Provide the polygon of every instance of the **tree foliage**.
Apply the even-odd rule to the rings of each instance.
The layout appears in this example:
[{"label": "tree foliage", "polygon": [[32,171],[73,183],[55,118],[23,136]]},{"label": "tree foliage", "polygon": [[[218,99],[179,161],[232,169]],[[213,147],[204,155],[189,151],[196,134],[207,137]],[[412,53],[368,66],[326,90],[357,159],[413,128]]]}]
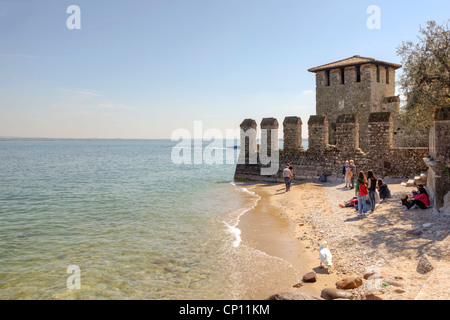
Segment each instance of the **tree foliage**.
[{"label": "tree foliage", "polygon": [[432,125],[434,110],[436,106],[450,105],[450,32],[448,26],[449,18],[443,25],[439,25],[434,21],[428,21],[426,28],[420,27],[418,36],[419,42],[403,41],[401,46],[397,47],[397,54],[402,57],[403,72],[399,78],[399,86],[402,92],[406,97],[406,105],[403,107],[405,112],[404,116],[409,128],[413,130],[425,126]]}]

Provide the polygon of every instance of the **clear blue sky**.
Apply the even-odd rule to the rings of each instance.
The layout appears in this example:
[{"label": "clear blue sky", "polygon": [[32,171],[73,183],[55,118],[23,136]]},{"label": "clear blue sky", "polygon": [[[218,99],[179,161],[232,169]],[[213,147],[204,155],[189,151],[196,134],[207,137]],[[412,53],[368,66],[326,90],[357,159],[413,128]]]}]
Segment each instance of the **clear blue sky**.
[{"label": "clear blue sky", "polygon": [[[38,1],[26,0],[0,0],[0,136],[102,138],[170,138],[174,129],[183,128],[193,132],[194,120],[203,121],[203,130],[214,128],[223,132],[227,129],[238,129],[243,118],[253,118],[259,123],[263,117],[276,117],[281,124],[285,116],[300,115],[305,125],[310,115],[315,114],[315,78],[307,69],[356,54],[400,64],[396,49],[403,40],[417,41],[419,26],[432,19],[441,24],[449,18],[450,4],[448,0],[425,1],[377,0],[332,1],[270,0],[69,0]],[[77,4],[81,10],[81,30],[69,30],[66,25],[68,5]],[[381,11],[381,29],[370,30],[365,23],[370,15],[366,11],[369,5],[378,5]]]}]

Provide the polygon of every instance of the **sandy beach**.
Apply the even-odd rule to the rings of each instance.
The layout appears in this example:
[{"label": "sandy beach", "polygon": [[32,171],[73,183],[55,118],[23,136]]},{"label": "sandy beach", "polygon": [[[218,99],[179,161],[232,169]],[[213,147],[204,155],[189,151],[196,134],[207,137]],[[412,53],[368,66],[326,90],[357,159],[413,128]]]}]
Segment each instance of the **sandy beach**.
[{"label": "sandy beach", "polygon": [[[251,189],[262,197],[257,206],[247,214],[243,216],[239,225],[244,243],[275,257],[281,258],[290,264],[300,285],[293,287],[297,283],[273,285],[256,297],[263,299],[280,292],[307,293],[319,297],[323,288],[336,288],[336,281],[355,276],[361,278],[363,282],[358,288],[345,290],[352,294],[352,299],[413,300],[450,299],[450,261],[449,250],[450,216],[435,213],[430,209],[403,209],[400,200],[401,193],[411,194],[415,187],[403,187],[399,180],[388,183],[393,197],[387,201],[377,205],[374,214],[368,213],[364,219],[358,219],[354,208],[341,208],[339,204],[354,197],[354,191],[344,187],[344,182],[325,182],[296,180],[289,192],[285,192],[283,183],[258,183]],[[329,270],[320,267],[319,248],[324,239],[328,242],[328,246],[333,255],[333,265]],[[426,273],[418,269],[418,263],[424,255],[434,268]],[[312,271],[316,273],[316,282],[306,284],[302,280],[302,275]],[[382,271],[379,277],[374,276],[367,279],[367,269],[375,267]]]}]

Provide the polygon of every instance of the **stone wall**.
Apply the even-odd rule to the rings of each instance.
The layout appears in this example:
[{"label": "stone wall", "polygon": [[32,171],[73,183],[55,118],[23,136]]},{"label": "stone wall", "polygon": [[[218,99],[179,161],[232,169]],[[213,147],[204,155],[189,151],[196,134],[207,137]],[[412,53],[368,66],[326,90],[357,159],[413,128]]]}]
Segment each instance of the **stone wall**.
[{"label": "stone wall", "polygon": [[294,116],[286,117],[283,122],[284,148],[286,152],[293,152],[303,150],[302,143],[302,121],[300,117]]},{"label": "stone wall", "polygon": [[450,213],[450,106],[437,108],[435,112],[434,133],[434,156],[433,154],[435,165],[435,209],[449,213]]},{"label": "stone wall", "polygon": [[[351,66],[321,71],[316,72],[316,115],[327,115],[329,123],[329,143],[336,144],[336,124],[337,119],[340,114],[354,114],[358,115],[360,128],[359,135],[359,145],[363,150],[368,146],[367,127],[369,114],[373,112],[390,112],[394,114],[399,112],[400,100],[398,96],[394,96],[395,92],[395,70],[390,67],[369,63],[358,66]],[[341,80],[343,75],[344,81]]]},{"label": "stone wall", "polygon": [[[261,176],[258,171],[258,164],[248,166],[239,164],[236,168],[235,179],[240,180],[263,180],[272,181],[281,180],[281,172],[288,161],[294,168],[295,179],[310,178],[316,177],[323,173],[327,173],[335,177],[342,177],[342,168],[347,160],[354,160],[357,170],[366,172],[370,169],[374,170],[376,175],[382,177],[386,176],[395,177],[409,177],[427,169],[423,160],[428,154],[428,148],[393,148],[393,118],[390,112],[377,112],[369,114],[367,121],[367,134],[366,149],[359,148],[358,138],[360,125],[358,114],[342,114],[336,120],[336,145],[328,144],[328,131],[329,123],[326,115],[315,115],[310,117],[308,121],[308,128],[309,132],[308,141],[309,149],[305,150],[299,146],[299,132],[301,132],[302,122],[300,118],[286,117],[283,123],[284,139],[284,149],[280,151],[279,173],[272,176]],[[245,152],[245,146],[241,144],[241,152]],[[261,139],[261,144],[268,143]],[[294,138],[288,136],[294,134]]]}]

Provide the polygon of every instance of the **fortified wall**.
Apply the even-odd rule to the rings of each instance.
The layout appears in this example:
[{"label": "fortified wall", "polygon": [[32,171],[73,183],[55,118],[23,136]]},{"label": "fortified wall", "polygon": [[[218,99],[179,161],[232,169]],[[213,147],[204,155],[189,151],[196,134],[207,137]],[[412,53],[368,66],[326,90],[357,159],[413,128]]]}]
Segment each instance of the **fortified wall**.
[{"label": "fortified wall", "polygon": [[[241,124],[241,145],[240,156],[235,172],[235,180],[270,181],[282,181],[282,171],[288,162],[294,169],[294,179],[313,179],[325,173],[330,176],[342,178],[342,169],[346,160],[354,160],[357,172],[373,170],[378,177],[396,177],[407,178],[428,170],[427,187],[433,201],[435,209],[450,212],[450,106],[436,108],[434,126],[430,128],[423,128],[411,134],[401,121],[399,96],[395,96],[395,72],[401,65],[356,55],[355,56],[308,69],[315,74],[316,86],[316,114],[308,118],[308,150],[302,148],[302,118],[295,116],[286,117],[283,122],[284,146],[283,150],[279,150],[278,141],[279,122],[274,118],[263,118],[260,124],[261,132],[261,144],[257,145],[257,122],[252,119],[245,119]],[[267,160],[273,154],[278,156],[274,174],[261,174],[261,168],[273,167],[273,163],[268,164]]]},{"label": "fortified wall", "polygon": [[[285,164],[289,162],[294,169],[294,179],[305,179],[316,178],[325,172],[334,177],[342,177],[342,168],[347,160],[353,159],[358,172],[373,169],[377,176],[402,177],[408,177],[427,170],[427,166],[423,160],[428,154],[428,148],[422,147],[411,148],[407,147],[393,147],[393,118],[391,112],[374,112],[369,114],[367,124],[368,147],[364,150],[359,147],[359,133],[360,121],[357,114],[341,114],[337,116],[336,123],[335,144],[329,144],[329,121],[327,115],[312,115],[308,121],[308,149],[306,150],[301,147],[303,122],[299,116],[286,117],[283,122],[284,148],[279,151],[279,168],[277,173],[273,175],[260,175],[260,169],[262,165],[260,161],[259,152],[254,156],[256,160],[252,163],[249,150],[269,150],[273,148],[279,148],[277,139],[270,148],[268,139],[261,139],[261,146],[256,144],[256,134],[257,122],[252,119],[245,119],[241,124],[241,161],[236,167],[235,180],[272,181],[280,181]],[[261,129],[266,129],[270,123],[270,131],[279,129],[278,121],[273,118],[264,118],[261,122]]]}]

